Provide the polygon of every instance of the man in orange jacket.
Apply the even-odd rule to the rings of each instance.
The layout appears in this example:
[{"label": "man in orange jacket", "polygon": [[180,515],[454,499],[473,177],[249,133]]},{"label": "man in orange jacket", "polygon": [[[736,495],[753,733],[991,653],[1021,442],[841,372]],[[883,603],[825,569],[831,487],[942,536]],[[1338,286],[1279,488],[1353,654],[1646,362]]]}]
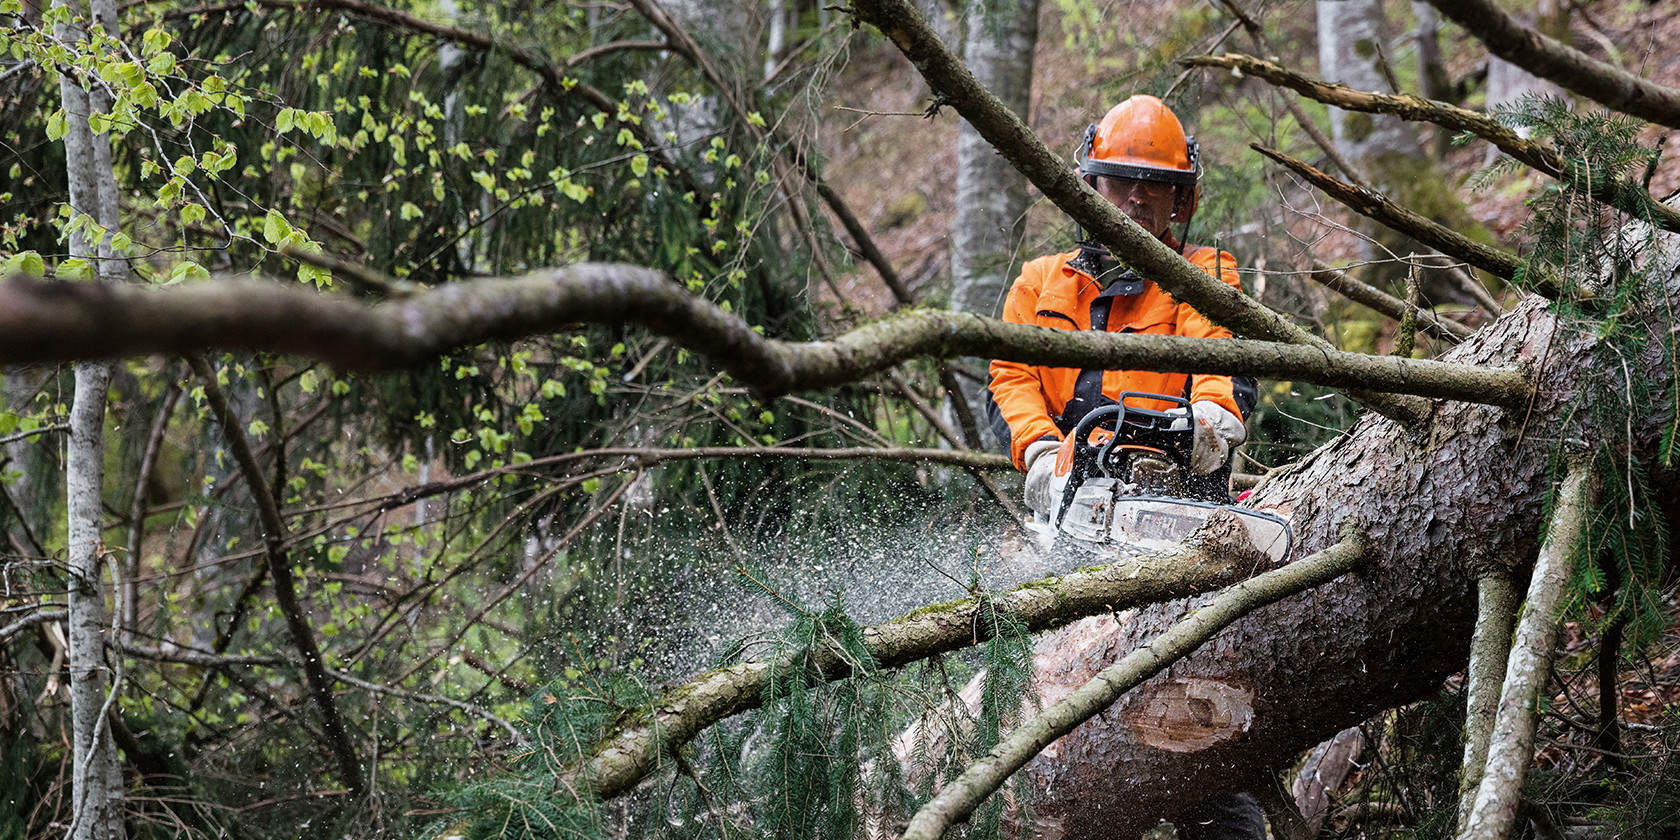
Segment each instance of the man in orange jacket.
[{"label": "man in orange jacket", "polygon": [[[1229,451],[1247,439],[1243,419],[1256,405],[1257,391],[1253,378],[1172,373],[1059,368],[993,360],[987,411],[999,440],[1006,441],[1015,466],[1027,473],[1026,501],[1036,512],[1050,513],[1051,480],[1059,441],[1090,411],[1130,391],[1179,396],[1189,401],[1195,432],[1191,462],[1192,480],[1213,482],[1219,493],[1228,493]],[[1177,221],[1186,229],[1198,201],[1199,151],[1176,117],[1159,99],[1139,94],[1114,107],[1098,123],[1087,128],[1080,164],[1081,177],[1135,222],[1213,276],[1237,288],[1239,280],[1233,256],[1213,248],[1186,245],[1171,235],[1170,224]],[[1214,338],[1230,338],[1230,332],[1121,266],[1101,245],[1082,241],[1077,250],[1028,261],[1007,295],[1003,320],[1054,328]],[[1180,840],[1265,840],[1265,819],[1254,796],[1246,793],[1217,792],[1174,818]],[[1174,404],[1128,401],[1128,405],[1170,410]]]},{"label": "man in orange jacket", "polygon": [[[1130,391],[1182,396],[1190,402],[1196,432],[1191,464],[1193,473],[1225,478],[1230,451],[1246,439],[1243,419],[1255,406],[1257,391],[1253,378],[1136,371],[1084,370],[992,361],[988,415],[999,440],[1007,442],[1015,466],[1027,473],[1026,502],[1037,511],[1047,510],[1051,474],[1060,440],[1087,412]],[[1171,222],[1187,225],[1199,200],[1198,148],[1175,115],[1157,98],[1138,94],[1115,106],[1096,124],[1087,128],[1079,169],[1082,177],[1131,219],[1210,274],[1236,287],[1240,284],[1233,256],[1213,248],[1187,245],[1172,237]],[[1231,333],[1120,265],[1102,246],[1083,240],[1077,250],[1028,261],[1009,291],[1002,316],[1005,321],[1056,328],[1215,338],[1231,338]],[[1142,402],[1143,406],[1167,411],[1171,404]]]}]

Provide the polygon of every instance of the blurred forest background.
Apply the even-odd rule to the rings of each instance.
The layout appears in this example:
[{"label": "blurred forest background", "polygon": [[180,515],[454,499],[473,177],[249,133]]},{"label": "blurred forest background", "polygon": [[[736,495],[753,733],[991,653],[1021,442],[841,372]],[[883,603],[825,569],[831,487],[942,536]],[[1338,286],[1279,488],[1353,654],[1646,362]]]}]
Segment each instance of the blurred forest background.
[{"label": "blurred forest background", "polygon": [[[629,795],[605,802],[570,795],[557,779],[617,721],[699,670],[785,651],[929,604],[1066,570],[1019,557],[1019,480],[977,418],[982,361],[918,362],[849,385],[764,402],[671,341],[636,328],[594,326],[464,350],[393,374],[353,375],[305,360],[257,353],[125,360],[111,365],[96,523],[110,695],[94,724],[121,752],[108,781],[127,837],[773,837],[858,835],[861,812],[909,810],[927,791],[889,778],[889,738],[984,666],[999,697],[1022,690],[1026,637],[1005,632],[976,650],[826,689],[790,685],[770,706],[717,726]],[[108,3],[115,40],[68,26],[75,4],[0,0],[0,255],[7,273],[85,279],[126,255],[121,280],[164,286],[248,271],[370,299],[397,299],[419,288],[593,260],[647,265],[784,340],[828,337],[909,306],[995,314],[1021,261],[1072,246],[1076,229],[938,100],[899,50],[837,6],[798,0],[532,2],[317,0]],[[1072,154],[1086,125],[1133,92],[1162,96],[1202,144],[1203,200],[1186,238],[1235,253],[1247,292],[1348,351],[1432,356],[1457,342],[1353,302],[1333,287],[1363,281],[1474,330],[1522,294],[1363,220],[1249,147],[1256,142],[1373,188],[1477,241],[1523,252],[1537,237],[1531,204],[1559,187],[1431,124],[1339,112],[1235,70],[1184,66],[1186,57],[1246,51],[1308,75],[1489,110],[1565,148],[1608,137],[1655,196],[1680,190],[1675,137],[1656,126],[1609,119],[1498,58],[1423,2],[931,0],[925,9],[947,41],[1053,149]],[[70,365],[5,368],[0,408],[0,837],[60,837],[78,822],[72,795],[67,477],[74,371]],[[1638,610],[1621,609],[1615,581],[1578,580],[1524,807],[1545,837],[1672,837],[1680,824],[1680,643],[1666,572]],[[1312,835],[1445,837],[1453,828],[1464,685],[1453,678],[1434,700],[1388,710],[1336,740],[1343,764],[1322,792],[1304,791],[1297,766],[1278,768],[1279,806],[1301,809]],[[1516,0],[1505,9],[1589,54],[1662,84],[1680,84],[1680,4],[1613,0]],[[1359,406],[1328,388],[1266,380],[1237,467],[1249,483],[1341,434]],[[96,86],[91,133],[107,138],[117,220],[74,204],[65,149],[77,129],[60,78]],[[1014,713],[994,697],[976,725],[954,719],[948,752],[923,760],[948,774],[985,749]],[[997,830],[997,807],[963,830],[977,837]]]}]

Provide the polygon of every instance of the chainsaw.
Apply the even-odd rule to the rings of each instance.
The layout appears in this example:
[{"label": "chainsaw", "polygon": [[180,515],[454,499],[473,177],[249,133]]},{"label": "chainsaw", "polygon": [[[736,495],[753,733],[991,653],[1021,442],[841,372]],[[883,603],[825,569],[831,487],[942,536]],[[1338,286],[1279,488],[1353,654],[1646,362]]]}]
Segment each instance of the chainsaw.
[{"label": "chainsaw", "polygon": [[[1051,550],[1070,548],[1129,555],[1176,547],[1216,514],[1225,513],[1241,522],[1253,547],[1279,564],[1288,557],[1293,538],[1287,521],[1272,513],[1233,504],[1228,492],[1229,465],[1207,476],[1194,475],[1189,466],[1195,433],[1188,399],[1157,394],[1125,392],[1117,402],[1093,409],[1078,422],[1057,453],[1051,495],[1051,511],[1035,511],[1034,529]],[[1160,411],[1134,404],[1146,400],[1174,404],[1176,409]]]}]

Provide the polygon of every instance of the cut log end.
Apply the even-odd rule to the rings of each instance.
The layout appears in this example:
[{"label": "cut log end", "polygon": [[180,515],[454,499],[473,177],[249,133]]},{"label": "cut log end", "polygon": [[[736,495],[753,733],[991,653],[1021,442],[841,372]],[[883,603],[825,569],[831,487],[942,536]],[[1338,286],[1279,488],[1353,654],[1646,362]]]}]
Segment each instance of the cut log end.
[{"label": "cut log end", "polygon": [[1178,678],[1147,689],[1143,698],[1133,708],[1128,717],[1129,725],[1139,743],[1165,751],[1185,753],[1203,750],[1247,732],[1253,720],[1253,692],[1249,689],[1216,680],[1195,678]]}]

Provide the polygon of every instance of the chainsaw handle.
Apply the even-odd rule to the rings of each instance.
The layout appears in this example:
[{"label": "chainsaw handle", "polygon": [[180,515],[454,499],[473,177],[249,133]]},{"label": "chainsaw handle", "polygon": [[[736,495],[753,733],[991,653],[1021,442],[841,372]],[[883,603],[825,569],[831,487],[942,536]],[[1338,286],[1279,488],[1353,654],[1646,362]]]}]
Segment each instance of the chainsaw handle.
[{"label": "chainsaw handle", "polygon": [[1179,415],[1147,408],[1125,405],[1128,398],[1148,399],[1163,402],[1175,403],[1176,407],[1186,410],[1185,418],[1189,419],[1190,400],[1184,398],[1154,393],[1126,391],[1120,395],[1117,404],[1121,410],[1121,422],[1125,421],[1128,415],[1137,414],[1152,422],[1143,425],[1149,425],[1153,428],[1165,428],[1158,424],[1162,421],[1170,421],[1178,419]]},{"label": "chainsaw handle", "polygon": [[[1122,438],[1121,427],[1128,423],[1155,431],[1173,431],[1170,426],[1181,419],[1187,424],[1192,421],[1189,400],[1179,397],[1153,393],[1128,391],[1122,393],[1116,402],[1093,409],[1080,420],[1069,435],[1074,441],[1074,464],[1080,463],[1081,450],[1092,448],[1088,441],[1091,431],[1113,416],[1112,427],[1116,435],[1100,447],[1096,463],[1101,464],[1108,453]],[[1128,399],[1146,399],[1171,403],[1184,410],[1182,415],[1126,404]]]}]

